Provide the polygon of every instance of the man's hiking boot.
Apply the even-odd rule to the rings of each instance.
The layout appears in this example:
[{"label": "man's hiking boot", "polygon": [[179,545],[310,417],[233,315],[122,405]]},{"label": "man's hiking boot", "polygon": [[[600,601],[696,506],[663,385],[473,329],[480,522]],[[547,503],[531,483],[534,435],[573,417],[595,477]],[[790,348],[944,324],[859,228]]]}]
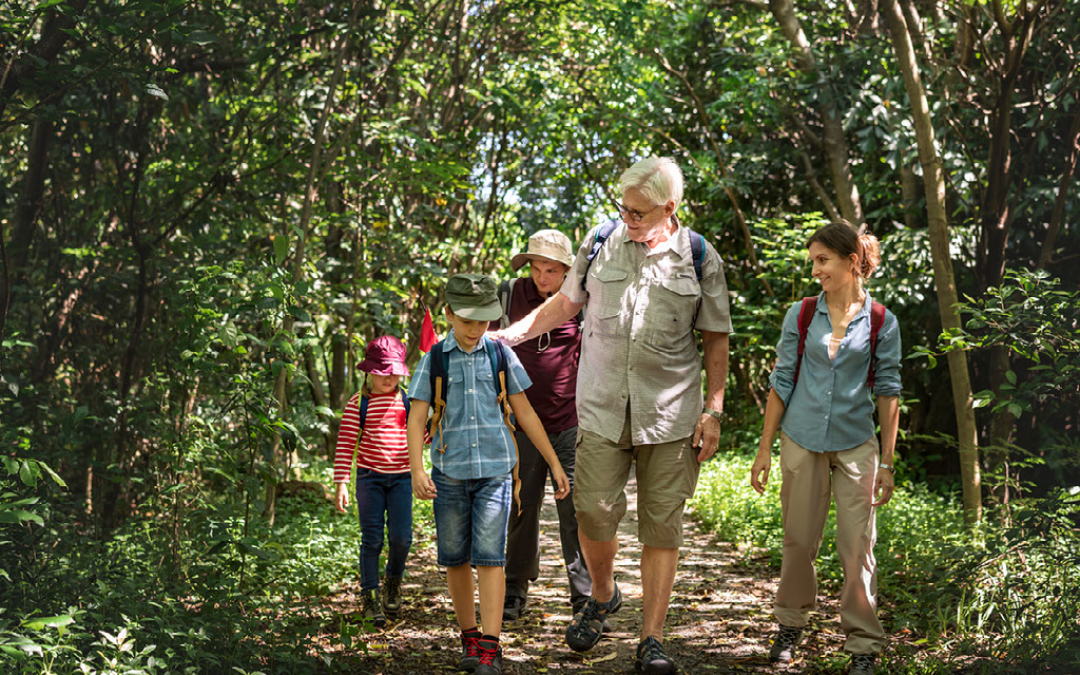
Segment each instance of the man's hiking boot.
[{"label": "man's hiking boot", "polygon": [[527,601],[525,597],[514,594],[506,594],[504,602],[503,617],[503,621],[508,622],[514,621],[521,617],[524,612]]},{"label": "man's hiking boot", "polygon": [[[576,615],[581,612],[588,601],[588,596],[572,603],[572,614]],[[610,632],[612,629],[611,625],[607,617],[605,616],[602,621],[602,625],[601,632],[604,633]]]},{"label": "man's hiking boot", "polygon": [[590,597],[580,611],[576,613],[566,631],[565,639],[568,646],[575,651],[584,652],[593,648],[601,638],[605,618],[615,613],[620,609],[622,602],[621,594],[616,584],[613,596],[608,602],[602,603]]},{"label": "man's hiking boot", "polygon": [[461,633],[462,655],[458,665],[458,670],[469,672],[474,672],[479,663],[479,643],[482,633],[476,629]]},{"label": "man's hiking boot", "polygon": [[649,636],[637,646],[635,669],[647,675],[671,675],[677,672],[677,668],[673,660],[664,650],[661,642],[654,637]]},{"label": "man's hiking boot", "polygon": [[479,653],[478,664],[473,675],[502,675],[502,653],[498,641],[480,639],[478,642]]},{"label": "man's hiking boot", "polygon": [[386,614],[390,617],[396,617],[399,613],[402,607],[401,592],[401,577],[386,577],[383,583],[382,606]]},{"label": "man's hiking boot", "polygon": [[380,594],[378,589],[370,589],[372,590],[362,591],[361,602],[361,614],[364,621],[369,622],[376,628],[383,628],[386,624],[386,618],[382,611],[381,606]]},{"label": "man's hiking boot", "polygon": [[771,662],[776,663],[789,663],[793,660],[795,648],[799,643],[803,629],[794,627],[781,625],[775,638],[769,654]]},{"label": "man's hiking boot", "polygon": [[876,656],[873,654],[858,654],[852,656],[849,669],[848,671],[849,675],[874,675],[875,671],[875,666]]}]

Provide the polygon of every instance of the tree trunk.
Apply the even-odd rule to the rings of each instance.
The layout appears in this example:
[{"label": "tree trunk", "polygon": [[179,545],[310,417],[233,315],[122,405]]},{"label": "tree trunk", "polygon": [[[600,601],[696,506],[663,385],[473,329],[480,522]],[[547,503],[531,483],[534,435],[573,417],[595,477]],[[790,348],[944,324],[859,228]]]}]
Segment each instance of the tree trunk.
[{"label": "tree trunk", "polygon": [[1072,119],[1069,134],[1071,141],[1069,156],[1060,180],[1053,210],[1044,240],[1042,244],[1038,265],[1039,269],[1046,269],[1051,263],[1056,245],[1056,240],[1063,220],[1065,208],[1080,154],[1080,102],[1074,99],[1073,104],[1075,112]]},{"label": "tree trunk", "polygon": [[[846,138],[841,122],[839,113],[827,83],[820,87],[818,109],[823,127],[822,139],[827,164],[836,195],[836,202],[844,218],[854,225],[862,225],[864,218],[859,192],[851,174]],[[800,69],[818,83],[824,81],[824,76],[819,72],[808,40],[798,20],[791,0],[769,0],[770,9],[792,47]]]},{"label": "tree trunk", "polygon": [[[935,135],[928,103],[907,25],[896,0],[884,0],[883,7],[893,46],[909,97],[918,144],[919,159],[923,168],[935,285],[943,328],[947,330],[961,328],[960,318],[954,308],[958,300],[950,254],[943,165],[937,153]],[[957,425],[966,522],[972,526],[982,518],[982,500],[977,435],[972,404],[973,400],[966,355],[962,350],[949,351],[948,359]]]}]

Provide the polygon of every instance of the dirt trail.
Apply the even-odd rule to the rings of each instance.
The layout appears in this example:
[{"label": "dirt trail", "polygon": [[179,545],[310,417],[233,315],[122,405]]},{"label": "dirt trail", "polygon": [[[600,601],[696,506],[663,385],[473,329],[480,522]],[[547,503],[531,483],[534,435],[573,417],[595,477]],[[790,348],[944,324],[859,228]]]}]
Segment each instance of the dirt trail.
[{"label": "dirt trail", "polygon": [[[704,532],[689,516],[684,523],[685,541],[667,623],[666,646],[683,673],[719,673],[775,672],[764,657],[775,624],[769,612],[776,581],[761,559],[748,559],[747,553]],[[550,497],[542,512],[541,577],[530,589],[529,605],[522,618],[503,627],[504,672],[515,675],[573,673],[577,675],[634,672],[634,654],[641,625],[641,580],[638,565],[640,546],[636,537],[636,491],[632,481],[627,491],[631,507],[619,530],[621,549],[615,566],[625,600],[621,611],[611,619],[613,629],[589,654],[577,654],[564,645],[563,634],[571,617],[566,578],[559,551],[557,514]],[[435,562],[435,542],[431,539],[415,542],[404,586],[406,609],[385,630],[367,634],[368,654],[336,644],[336,624],[321,639],[327,652],[354,662],[356,673],[391,675],[420,675],[453,671],[458,658],[458,632],[442,572]],[[807,655],[838,652],[842,643],[834,607],[825,604],[816,619],[816,630],[806,643]],[[356,589],[350,589],[324,600],[337,613],[348,615],[357,610]],[[818,670],[802,658],[782,672],[800,673]]]}]

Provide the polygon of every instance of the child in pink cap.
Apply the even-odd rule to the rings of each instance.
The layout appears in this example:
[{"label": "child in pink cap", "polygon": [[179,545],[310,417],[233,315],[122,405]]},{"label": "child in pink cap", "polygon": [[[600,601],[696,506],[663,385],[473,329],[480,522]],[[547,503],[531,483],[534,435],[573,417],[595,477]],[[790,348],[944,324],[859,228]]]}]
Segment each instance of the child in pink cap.
[{"label": "child in pink cap", "polygon": [[[367,345],[365,358],[357,367],[366,374],[362,390],[351,397],[344,411],[335,454],[334,475],[337,509],[344,513],[348,506],[348,485],[355,450],[356,478],[356,502],[362,531],[360,561],[363,618],[377,627],[384,627],[387,615],[395,617],[401,610],[401,581],[412,540],[412,491],[406,432],[409,402],[399,384],[402,377],[410,374],[405,362],[406,350],[401,341],[394,336],[380,336]],[[379,561],[384,541],[384,526],[388,534],[385,576],[380,593]]]}]

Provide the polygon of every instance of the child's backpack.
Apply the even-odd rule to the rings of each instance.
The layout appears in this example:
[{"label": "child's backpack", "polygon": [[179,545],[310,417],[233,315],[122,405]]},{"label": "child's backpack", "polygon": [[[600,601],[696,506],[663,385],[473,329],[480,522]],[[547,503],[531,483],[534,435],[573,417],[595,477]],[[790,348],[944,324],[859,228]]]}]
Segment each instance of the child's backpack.
[{"label": "child's backpack", "polygon": [[[802,299],[798,323],[799,337],[793,387],[798,381],[809,326],[815,313],[818,296],[809,296]],[[871,309],[871,325],[870,340],[871,356],[867,381],[868,387],[872,390],[874,385],[875,373],[876,348],[877,338],[885,319],[885,307],[877,301],[873,301]]]},{"label": "child's backpack", "polygon": [[[441,421],[446,405],[445,397],[448,388],[444,383],[448,382],[449,355],[443,350],[444,340],[434,345],[431,351],[429,374],[433,398],[430,425],[433,441],[436,431],[442,439]],[[492,371],[495,376],[495,396],[497,404],[503,411],[504,421],[512,436],[515,428],[511,419],[512,412],[509,402],[506,382],[508,363],[504,348],[501,344],[484,336],[483,344],[491,362]],[[441,443],[439,450],[445,453],[445,444]]]},{"label": "child's backpack", "polygon": [[[503,345],[485,336],[482,339],[484,348],[489,357],[494,378],[496,402],[503,412],[503,420],[510,433],[518,460],[513,467],[514,497],[520,506],[520,485],[519,472],[520,456],[514,434],[515,430],[507,390],[507,382],[508,362]],[[440,341],[432,347],[430,354],[429,374],[432,394],[432,413],[429,423],[430,433],[433,447],[437,447],[440,453],[445,453],[446,445],[442,438],[441,421],[447,404],[444,396],[448,395],[448,382],[449,356],[443,349],[444,341]],[[435,446],[436,431],[439,436],[439,445]]]},{"label": "child's backpack", "polygon": [[[362,394],[359,409],[359,418],[360,432],[358,436],[358,441],[362,437],[370,402],[368,394]],[[411,408],[410,402],[407,393],[404,389],[399,387],[407,419]]]},{"label": "child's backpack", "polygon": [[[587,263],[583,273],[581,285],[584,291],[588,272],[594,259],[604,244],[621,222],[612,219],[597,229],[592,249],[587,256]],[[690,231],[691,249],[693,263],[697,280],[701,281],[703,276],[702,267],[704,252],[704,238],[698,233]]]}]

